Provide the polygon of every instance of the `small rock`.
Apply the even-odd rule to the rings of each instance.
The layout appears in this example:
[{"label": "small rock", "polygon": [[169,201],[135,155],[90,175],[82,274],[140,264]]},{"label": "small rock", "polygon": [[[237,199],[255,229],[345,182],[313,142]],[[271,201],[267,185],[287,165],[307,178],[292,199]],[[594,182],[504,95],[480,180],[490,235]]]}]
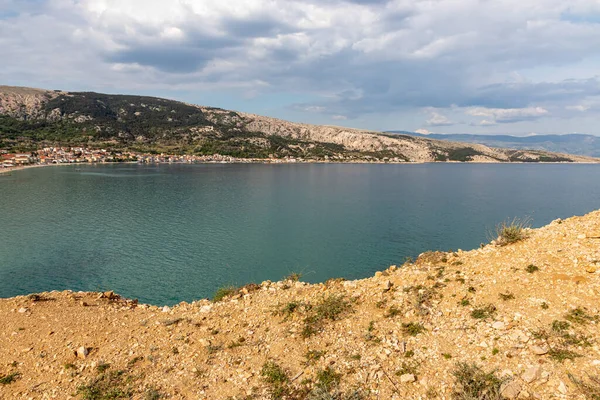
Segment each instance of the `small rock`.
[{"label": "small rock", "polygon": [[542,371],[540,367],[538,366],[534,366],[529,368],[521,375],[521,377],[525,382],[530,383],[540,378]]},{"label": "small rock", "polygon": [[561,394],[566,395],[568,391],[568,390],[564,382],[562,381],[560,381],[560,383],[558,387],[558,390]]},{"label": "small rock", "polygon": [[80,346],[76,351],[76,356],[81,359],[86,359],[89,354],[89,351],[87,347],[83,346]]},{"label": "small rock", "polygon": [[17,311],[20,313],[24,313],[28,311],[28,309],[26,308],[21,308]]},{"label": "small rock", "polygon": [[541,346],[535,345],[531,347],[532,352],[537,355],[544,355],[548,353],[549,351],[549,350],[548,346],[544,345]]},{"label": "small rock", "polygon": [[212,305],[205,305],[201,307],[200,306],[199,312],[203,313],[207,313],[211,311],[212,307]]},{"label": "small rock", "polygon": [[597,271],[597,267],[596,267],[592,265],[588,265],[586,268],[586,272],[591,273],[596,273]]},{"label": "small rock", "polygon": [[400,382],[403,383],[408,383],[415,382],[416,379],[414,375],[412,374],[405,374],[400,376]]},{"label": "small rock", "polygon": [[586,238],[586,234],[580,234],[576,237],[579,239],[584,239]]},{"label": "small rock", "polygon": [[390,291],[393,286],[393,283],[389,280],[385,282],[383,292],[387,292]]},{"label": "small rock", "polygon": [[382,275],[384,274],[380,271],[376,271],[374,277],[377,278],[384,276]]},{"label": "small rock", "polygon": [[592,366],[600,366],[600,360],[594,360],[591,362]]},{"label": "small rock", "polygon": [[165,313],[170,312],[171,310],[171,308],[167,306],[165,306],[162,308],[162,312]]},{"label": "small rock", "polygon": [[493,328],[499,330],[504,330],[506,327],[505,323],[501,321],[497,321],[492,324],[492,326]]},{"label": "small rock", "polygon": [[511,381],[506,383],[501,386],[500,392],[503,398],[508,399],[516,399],[521,391],[521,386],[518,382],[514,381]]}]

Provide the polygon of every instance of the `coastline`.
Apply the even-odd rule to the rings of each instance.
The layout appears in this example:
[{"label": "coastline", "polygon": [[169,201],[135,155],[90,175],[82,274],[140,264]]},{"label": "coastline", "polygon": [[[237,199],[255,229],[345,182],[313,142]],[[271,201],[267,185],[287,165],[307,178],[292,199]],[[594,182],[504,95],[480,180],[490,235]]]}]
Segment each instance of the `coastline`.
[{"label": "coastline", "polygon": [[[67,398],[76,393],[125,393],[134,398],[152,397],[213,399],[234,398],[271,399],[275,389],[291,398],[312,398],[323,391],[322,382],[335,382],[325,387],[332,397],[337,393],[356,393],[355,399],[450,399],[461,391],[470,371],[486,374],[484,393],[503,393],[504,398],[581,398],[577,381],[600,374],[599,324],[600,262],[597,258],[600,235],[600,209],[585,215],[556,220],[545,226],[527,231],[525,239],[503,246],[492,244],[471,251],[427,252],[400,267],[392,266],[365,279],[308,284],[293,277],[283,281],[246,285],[215,300],[186,301],[172,307],[141,304],[112,293],[57,291],[0,299],[0,335],[4,340],[0,350],[0,377],[13,376],[2,388],[7,397]],[[269,371],[276,371],[279,380],[269,380]],[[467,374],[464,382],[460,381],[459,369]]]},{"label": "coastline", "polygon": [[69,163],[47,164],[37,164],[25,165],[16,167],[0,168],[0,175],[34,168],[64,166],[87,165],[110,165],[131,164],[150,165],[154,164],[165,165],[175,164],[188,165],[217,164],[263,164],[268,165],[291,164],[338,164],[361,165],[366,164],[387,165],[408,165],[431,164],[491,164],[508,165],[515,164],[538,165],[593,165],[600,164],[600,160],[597,162],[581,161],[565,162],[523,162],[513,161],[509,162],[495,161],[411,161],[401,162],[379,161],[336,161],[320,160],[286,161],[278,159],[274,160],[241,159],[234,161],[209,161],[189,163],[177,162],[163,162],[139,163],[134,161],[120,162],[109,162],[99,163],[89,162]]}]

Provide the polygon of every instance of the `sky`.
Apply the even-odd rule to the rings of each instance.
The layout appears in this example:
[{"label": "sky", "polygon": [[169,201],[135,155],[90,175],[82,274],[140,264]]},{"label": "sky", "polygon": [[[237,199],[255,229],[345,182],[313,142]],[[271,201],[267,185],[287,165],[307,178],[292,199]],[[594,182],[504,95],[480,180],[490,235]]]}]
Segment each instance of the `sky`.
[{"label": "sky", "polygon": [[0,84],[65,90],[150,95],[308,123],[334,125],[376,130],[399,130],[443,133],[520,134],[600,133],[600,0],[0,0]]}]

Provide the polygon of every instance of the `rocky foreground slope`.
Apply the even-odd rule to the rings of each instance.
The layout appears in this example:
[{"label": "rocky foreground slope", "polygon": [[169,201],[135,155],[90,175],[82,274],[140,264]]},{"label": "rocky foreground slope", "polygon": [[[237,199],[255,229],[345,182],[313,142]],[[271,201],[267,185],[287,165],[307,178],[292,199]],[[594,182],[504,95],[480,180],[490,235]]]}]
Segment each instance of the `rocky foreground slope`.
[{"label": "rocky foreground slope", "polygon": [[513,399],[597,399],[600,392],[600,301],[600,210],[581,217],[553,221],[549,226],[529,231],[526,239],[503,246],[491,244],[470,252],[428,252],[401,267],[392,266],[370,278],[354,281],[332,280],[322,284],[308,284],[292,279],[276,283],[266,282],[220,293],[221,301],[202,300],[170,307],[145,306],[111,293],[52,292],[0,300],[0,398],[57,399],[167,398],[188,399]]},{"label": "rocky foreground slope", "polygon": [[598,162],[594,158],[562,154],[536,150],[513,150],[488,147],[484,145],[459,143],[402,135],[394,135],[341,127],[301,124],[250,114],[144,96],[114,95],[89,92],[69,92],[5,86],[0,86],[0,148],[23,151],[49,145],[96,146],[143,151],[205,155],[219,154],[237,157],[266,158],[292,157],[317,160],[411,162],[449,161],[504,162]]}]

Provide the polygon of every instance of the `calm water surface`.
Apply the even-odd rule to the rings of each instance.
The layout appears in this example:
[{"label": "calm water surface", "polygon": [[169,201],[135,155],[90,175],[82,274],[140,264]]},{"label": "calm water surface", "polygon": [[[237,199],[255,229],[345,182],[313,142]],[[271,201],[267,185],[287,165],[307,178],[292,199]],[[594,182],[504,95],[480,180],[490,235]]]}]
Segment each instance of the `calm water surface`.
[{"label": "calm water surface", "polygon": [[67,166],[31,169],[0,177],[0,297],[57,289],[90,290],[110,290],[154,304],[170,304],[212,296],[218,286],[279,279],[292,272],[301,272],[306,281],[322,281],[332,277],[361,278],[430,249],[471,249],[486,241],[496,223],[512,216],[531,216],[536,227],[555,219],[584,214],[600,207],[600,165],[533,165],[423,164],[419,165],[157,165]]}]

